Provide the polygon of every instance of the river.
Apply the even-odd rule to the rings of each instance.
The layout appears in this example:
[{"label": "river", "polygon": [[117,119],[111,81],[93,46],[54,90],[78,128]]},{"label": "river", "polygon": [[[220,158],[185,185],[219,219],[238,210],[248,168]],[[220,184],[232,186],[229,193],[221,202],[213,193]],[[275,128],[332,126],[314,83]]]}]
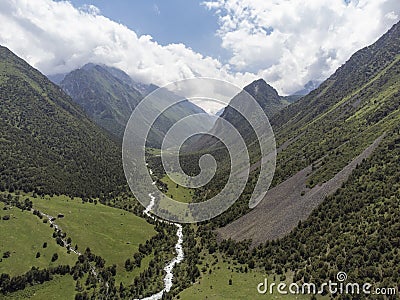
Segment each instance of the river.
[{"label": "river", "polygon": [[[171,290],[173,283],[173,269],[175,265],[181,262],[184,258],[184,253],[182,245],[183,241],[183,229],[181,224],[171,222],[163,220],[161,220],[150,213],[151,210],[154,206],[155,201],[155,197],[151,194],[149,194],[150,199],[151,199],[149,204],[143,212],[144,214],[153,219],[164,223],[171,224],[177,227],[177,234],[178,240],[175,246],[175,250],[177,255],[169,262],[168,262],[164,268],[166,274],[164,278],[164,288],[159,292],[148,297],[141,299],[144,300],[158,300],[162,298],[163,294],[168,292]],[[151,169],[150,172],[152,174]],[[155,182],[152,183],[155,184]]]},{"label": "river", "polygon": [[[175,265],[180,263],[184,258],[184,253],[182,245],[183,243],[183,229],[181,224],[171,222],[159,219],[150,213],[151,209],[154,207],[155,201],[155,197],[151,194],[149,194],[150,202],[143,212],[146,215],[154,220],[165,223],[173,225],[177,227],[177,231],[176,233],[178,240],[175,246],[176,256],[169,262],[165,265],[164,270],[165,274],[164,281],[164,288],[159,292],[148,297],[140,299],[143,300],[158,300],[162,298],[163,294],[168,292],[171,290],[173,283],[173,269]],[[49,220],[50,224],[54,227],[56,231],[61,231],[61,228],[54,222],[56,218],[55,218],[50,215],[40,212],[44,216]],[[79,256],[81,253],[70,246],[65,239],[62,239],[65,248],[69,249],[72,252]],[[92,273],[97,277],[97,273],[94,266],[90,265]],[[108,283],[106,283],[107,288],[108,290]],[[153,182],[153,186],[157,183]],[[150,168],[150,173],[153,173]]]}]

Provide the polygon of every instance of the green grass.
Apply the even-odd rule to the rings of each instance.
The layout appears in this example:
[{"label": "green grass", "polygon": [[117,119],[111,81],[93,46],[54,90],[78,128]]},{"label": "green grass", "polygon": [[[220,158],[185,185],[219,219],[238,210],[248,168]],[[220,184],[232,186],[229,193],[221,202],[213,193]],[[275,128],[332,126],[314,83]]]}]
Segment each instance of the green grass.
[{"label": "green grass", "polygon": [[[126,286],[133,284],[133,279],[148,267],[150,260],[154,258],[153,254],[144,257],[140,268],[136,268],[131,272],[127,272],[124,266],[127,258],[133,258],[133,254],[138,251],[138,245],[145,242],[156,234],[154,227],[143,219],[123,210],[103,205],[99,203],[82,203],[81,199],[64,196],[37,198],[28,196],[33,203],[33,208],[55,217],[62,213],[64,218],[57,218],[55,222],[72,240],[72,245],[77,244],[79,252],[84,252],[87,246],[93,253],[102,257],[106,260],[106,265],[117,264],[116,286],[121,282]],[[14,207],[8,210],[3,210],[5,203],[0,203],[0,217],[7,215],[11,216],[10,220],[0,220],[1,255],[6,251],[11,251],[11,256],[0,263],[0,273],[7,273],[12,276],[24,273],[34,266],[44,268],[53,265],[65,264],[74,265],[78,257],[74,253],[68,254],[66,249],[56,244],[55,239],[52,238],[53,230],[48,223],[46,224],[31,212],[23,211]],[[75,284],[70,276],[65,276],[41,285],[34,286],[7,296],[11,299],[73,299]],[[50,263],[52,256],[56,251],[60,258],[54,263]],[[47,248],[42,248],[44,241],[48,244]],[[41,253],[40,258],[35,258],[37,252]]]},{"label": "green grass", "polygon": [[40,199],[32,199],[34,204],[34,208],[54,216],[62,213],[65,217],[61,219],[57,219],[56,223],[67,233],[67,237],[72,237],[72,245],[78,244],[78,250],[83,252],[88,246],[94,254],[99,255],[106,260],[106,265],[117,264],[117,274],[124,271],[124,263],[127,258],[131,258],[134,253],[138,251],[138,245],[146,241],[156,234],[154,227],[141,218],[131,213],[125,211],[100,204],[84,203],[79,199],[71,199],[65,196]]},{"label": "green grass", "polygon": [[156,156],[160,156],[161,154],[161,149],[154,148],[148,147],[147,146],[146,150],[148,153]]},{"label": "green grass", "polygon": [[9,295],[5,296],[0,295],[0,299],[19,300],[25,299],[38,300],[46,299],[49,300],[69,300],[74,299],[75,291],[75,282],[71,276],[67,275],[67,276],[58,277],[54,277],[53,281],[46,282],[42,284],[28,287],[23,290],[13,293]]},{"label": "green grass", "polygon": [[400,61],[400,55],[397,55],[394,61],[392,62],[382,70],[374,77],[368,82],[339,101],[328,110],[320,115],[309,123],[302,127],[301,129],[303,129],[315,123],[322,118],[336,109],[347,101],[352,97],[358,94],[363,90],[379,79],[393,67],[396,63]]},{"label": "green grass", "polygon": [[[0,202],[0,255],[2,256],[4,252],[9,251],[11,254],[9,258],[2,258],[0,264],[0,273],[6,273],[11,276],[20,275],[30,270],[32,266],[43,268],[65,264],[73,265],[77,259],[76,254],[68,254],[66,249],[59,246],[52,237],[53,229],[51,228],[31,212],[27,211],[22,211],[15,207],[3,211],[5,204]],[[58,260],[52,263],[51,258],[54,253],[57,253],[59,257]],[[11,219],[7,221],[1,219],[5,215],[10,215]],[[36,258],[36,252],[40,252],[40,257]],[[45,242],[47,243],[47,248],[42,248]]]},{"label": "green grass", "polygon": [[175,200],[180,202],[187,203],[191,202],[193,197],[194,191],[194,189],[192,189],[184,187],[177,185],[173,180],[172,182],[171,178],[166,175],[160,180],[167,185],[168,189],[168,190],[165,194],[169,197]]},{"label": "green grass", "polygon": [[154,257],[153,253],[150,255],[146,256],[142,259],[140,268],[135,268],[130,272],[129,272],[124,269],[119,269],[115,277],[115,281],[119,284],[121,282],[122,282],[124,286],[128,286],[132,284],[133,284],[134,278],[140,274],[142,272],[149,267],[150,260],[151,261]]},{"label": "green grass", "polygon": [[[259,294],[257,290],[257,286],[260,282],[264,282],[264,278],[268,278],[268,283],[274,282],[273,274],[267,277],[265,273],[258,270],[248,270],[248,273],[242,273],[237,271],[234,265],[227,262],[223,262],[221,257],[219,255],[217,264],[212,265],[213,258],[209,256],[206,258],[212,271],[211,275],[207,271],[203,273],[198,281],[180,293],[176,299],[188,300],[207,299],[231,299],[229,300],[238,299],[310,299],[311,295],[280,295],[275,289],[273,294]],[[276,276],[275,283],[280,283],[279,276]],[[291,282],[291,278],[288,278],[285,282],[290,285]],[[229,285],[230,278],[232,281],[232,285]],[[200,270],[203,266],[199,266]]]},{"label": "green grass", "polygon": [[368,104],[359,109],[355,114],[349,117],[346,121],[347,122],[352,120],[353,119],[359,119],[364,118],[375,111],[386,102],[388,98],[392,97],[399,91],[399,87],[395,84],[393,84],[382,90],[369,100]]}]

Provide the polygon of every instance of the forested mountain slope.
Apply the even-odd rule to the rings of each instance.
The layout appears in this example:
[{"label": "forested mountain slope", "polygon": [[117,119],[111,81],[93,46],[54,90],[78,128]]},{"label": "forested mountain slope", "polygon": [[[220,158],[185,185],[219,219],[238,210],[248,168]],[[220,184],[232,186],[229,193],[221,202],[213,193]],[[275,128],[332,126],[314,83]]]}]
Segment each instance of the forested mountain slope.
[{"label": "forested mountain slope", "polygon": [[[231,123],[240,133],[245,140],[249,143],[254,137],[254,132],[246,119],[231,106],[239,107],[242,112],[248,108],[249,104],[247,103],[249,94],[258,103],[268,117],[270,118],[289,104],[286,97],[281,97],[276,90],[262,79],[259,79],[244,87],[242,91],[230,100],[231,105],[224,108],[219,117]],[[210,131],[210,135],[204,135],[193,143],[188,145],[188,149],[192,151],[206,151],[217,148],[221,148],[221,144],[214,138],[211,135],[216,135],[220,134],[221,126],[220,121],[217,120]]]},{"label": "forested mountain slope", "polygon": [[[275,132],[278,148],[277,163],[273,186],[277,186],[290,178],[300,171],[309,167],[310,171],[306,173],[305,193],[310,189],[331,179],[378,138],[387,132],[391,132],[400,121],[400,26],[399,23],[373,45],[361,50],[355,54],[340,68],[316,90],[277,114],[270,120]],[[242,195],[237,207],[219,218],[216,223],[223,225],[239,216],[244,210],[238,208],[246,205],[245,201],[246,195]],[[261,225],[254,221],[254,227]]]},{"label": "forested mountain slope", "polygon": [[[134,82],[126,73],[121,70],[111,67],[92,64],[87,64],[81,68],[73,71],[65,76],[60,85],[63,89],[92,119],[97,124],[105,129],[118,138],[122,139],[126,125],[132,112],[138,104],[149,93],[158,88],[153,85],[145,85]],[[163,137],[170,127],[177,121],[189,115],[200,113],[205,113],[202,109],[189,101],[186,100],[171,107],[163,113],[160,116],[152,128],[148,140],[148,146],[157,148],[160,147]],[[177,96],[165,90],[165,94],[163,98],[158,100],[162,103],[166,101],[173,101]],[[212,125],[212,121],[210,118],[210,124],[192,124],[203,129],[208,130]],[[157,106],[147,107],[150,110],[157,110]]]},{"label": "forested mountain slope", "polygon": [[[238,203],[226,213],[212,221],[208,226],[223,226],[244,213],[249,212],[218,231],[226,238],[231,237],[241,240],[253,237],[253,251],[241,251],[240,246],[229,240],[220,244],[220,249],[230,256],[242,261],[248,261],[272,274],[294,274],[293,282],[312,282],[319,283],[334,279],[339,270],[347,273],[349,282],[370,282],[376,287],[399,287],[399,253],[400,233],[399,229],[400,167],[400,23],[396,25],[374,44],[356,53],[333,75],[316,90],[274,116],[271,121],[275,131],[278,144],[278,156],[273,193],[268,196],[251,212],[245,209],[247,194],[243,195]],[[325,191],[325,187],[336,185],[317,207],[309,207],[301,204]],[[354,162],[358,163],[344,183],[331,182]],[[302,216],[301,221],[296,225],[292,218]],[[369,155],[353,160],[366,151]],[[369,298],[365,295],[358,295],[357,299]],[[341,299],[351,299],[343,296],[332,295]],[[387,299],[378,295],[375,299]]]},{"label": "forested mountain slope", "polygon": [[309,181],[310,186],[329,180],[353,158],[359,154],[380,135],[384,132],[392,129],[395,124],[399,122],[398,118],[400,95],[400,24],[396,24],[393,28],[372,45],[357,52],[316,90],[292,105],[283,110],[272,118],[271,123],[275,132],[278,146],[282,147],[278,159],[276,177],[276,182],[282,181],[312,163],[315,170]]},{"label": "forested mountain slope", "polygon": [[95,125],[77,105],[57,86],[49,81],[45,76],[4,47],[0,47],[0,54],[0,157],[0,190],[13,190],[35,191],[45,194],[56,194],[78,195],[88,197],[114,191],[124,184],[124,178],[120,156],[120,147],[111,139],[109,135]]},{"label": "forested mountain slope", "polygon": [[118,78],[113,75],[102,66],[91,64],[87,64],[81,68],[73,71],[65,76],[60,85],[67,94],[71,96],[74,101],[98,124],[116,136],[122,137],[124,132],[125,126],[134,108],[143,98],[142,94],[127,83]]}]

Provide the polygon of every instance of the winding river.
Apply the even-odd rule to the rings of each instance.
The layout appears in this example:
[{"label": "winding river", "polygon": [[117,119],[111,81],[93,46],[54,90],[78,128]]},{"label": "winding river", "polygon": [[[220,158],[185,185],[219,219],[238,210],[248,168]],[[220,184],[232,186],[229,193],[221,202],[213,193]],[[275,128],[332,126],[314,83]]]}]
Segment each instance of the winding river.
[{"label": "winding river", "polygon": [[[161,222],[173,225],[177,227],[177,234],[178,240],[175,246],[176,256],[169,262],[165,265],[164,270],[166,274],[164,278],[164,288],[159,292],[148,297],[140,299],[143,300],[158,300],[162,298],[163,294],[168,292],[171,290],[173,283],[173,269],[175,265],[180,263],[184,258],[184,253],[182,245],[183,243],[183,229],[181,224],[171,222],[159,219],[150,213],[151,209],[154,207],[155,201],[155,197],[151,194],[149,194],[150,200],[151,200],[149,204],[145,209],[143,213],[152,219]],[[40,212],[42,215],[48,219],[50,224],[54,227],[56,231],[62,232],[60,226],[55,223],[55,218],[51,215]],[[67,243],[66,238],[62,239],[63,246],[72,252],[79,256],[81,253],[71,247],[71,245]],[[97,273],[94,266],[90,265],[92,273],[97,277]],[[150,168],[150,174],[154,173]],[[157,182],[152,182],[154,186]],[[108,290],[108,283],[106,283],[106,286]]]},{"label": "winding river", "polygon": [[[177,234],[178,240],[175,246],[175,250],[177,255],[163,268],[166,274],[164,278],[164,288],[159,292],[148,297],[141,299],[144,300],[158,300],[162,298],[163,294],[168,292],[171,290],[173,283],[172,284],[173,276],[173,269],[175,265],[181,262],[184,258],[184,254],[182,245],[183,241],[183,229],[181,224],[171,222],[159,219],[150,213],[151,210],[154,206],[155,198],[152,194],[148,194],[151,200],[149,204],[143,212],[146,215],[154,220],[157,220],[164,223],[171,224],[175,225],[177,227],[177,231],[176,236]],[[151,168],[150,173],[152,174]],[[152,183],[155,184],[155,182]]]}]

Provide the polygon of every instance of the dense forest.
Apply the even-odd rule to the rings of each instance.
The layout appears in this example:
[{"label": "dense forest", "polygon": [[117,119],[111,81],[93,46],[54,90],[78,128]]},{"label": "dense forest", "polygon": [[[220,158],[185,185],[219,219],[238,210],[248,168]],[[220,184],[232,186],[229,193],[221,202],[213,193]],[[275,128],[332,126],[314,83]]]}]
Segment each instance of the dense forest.
[{"label": "dense forest", "polygon": [[1,130],[0,135],[0,190],[13,192],[19,190],[27,192],[34,191],[39,194],[63,194],[75,196],[88,197],[104,195],[117,191],[125,184],[120,156],[120,147],[109,135],[95,125],[78,106],[74,105],[69,97],[57,86],[53,84],[43,75],[16,56],[6,48],[0,47],[0,54],[0,115]]},{"label": "dense forest", "polygon": [[[313,282],[317,284],[335,279],[336,274],[340,271],[346,272],[352,282],[368,282],[374,284],[378,287],[399,287],[399,267],[400,257],[399,248],[400,244],[399,225],[400,174],[398,168],[400,153],[400,126],[386,135],[382,143],[372,157],[362,162],[352,174],[348,181],[333,195],[326,198],[324,202],[314,211],[306,221],[302,222],[287,236],[281,239],[269,241],[251,249],[248,242],[237,243],[231,240],[224,242],[219,245],[219,250],[240,262],[263,269],[268,273],[283,276],[289,272],[294,274],[293,282]],[[207,248],[214,249],[219,243],[210,242]]]},{"label": "dense forest", "polygon": [[[311,190],[329,181],[375,141],[380,140],[371,155],[363,159],[340,186],[313,209],[299,212],[307,215],[283,237],[255,243],[250,238],[244,240],[222,239],[217,230],[243,219],[250,211],[248,203],[259,175],[260,145],[254,139],[254,134],[233,111],[227,108],[221,117],[241,127],[251,158],[251,173],[243,193],[232,207],[216,218],[197,224],[183,225],[185,259],[174,268],[173,288],[163,295],[164,299],[178,298],[180,293],[216,270],[210,266],[210,261],[219,267],[220,259],[232,265],[231,272],[248,273],[250,269],[274,276],[275,280],[318,284],[335,279],[337,272],[346,272],[351,282],[368,282],[377,287],[396,287],[399,291],[400,263],[400,171],[400,22],[374,44],[359,51],[314,91],[287,107],[275,90],[262,80],[255,81],[245,88],[260,104],[270,117],[277,145],[277,164],[272,187],[279,187],[299,172],[308,170],[301,197]],[[93,107],[100,109],[89,116],[91,107],[80,107],[59,87],[6,48],[0,47],[0,199],[6,213],[0,222],[9,222],[14,217],[7,211],[14,207],[22,212],[32,214],[41,223],[49,225],[43,213],[35,208],[34,201],[55,195],[67,195],[71,201],[75,196],[84,204],[104,204],[118,210],[118,218],[126,213],[134,214],[154,227],[154,233],[125,259],[122,270],[88,247],[77,245],[73,248],[74,238],[52,224],[53,239],[64,251],[77,251],[75,264],[61,264],[57,252],[51,256],[51,266],[44,268],[31,267],[26,273],[13,276],[6,272],[0,275],[0,293],[5,296],[65,276],[71,277],[75,285],[75,299],[101,299],[105,296],[115,299],[130,299],[150,296],[163,289],[164,265],[174,257],[177,238],[175,226],[143,215],[143,208],[128,190],[121,163],[120,137],[127,115],[121,118],[114,113],[127,108],[104,107],[96,102]],[[207,153],[213,154],[218,164],[217,173],[211,182],[193,193],[193,202],[203,201],[217,194],[226,183],[230,165],[228,150],[207,135],[187,142],[180,158],[183,169],[192,176],[199,173],[199,157]],[[92,67],[99,81],[89,82],[89,89],[109,76],[115,84],[107,85],[103,96],[112,89],[113,100],[121,98],[115,88],[120,85],[134,94],[124,94],[126,100],[133,95],[140,97],[130,86],[101,67]],[[154,174],[155,185],[166,190],[168,185],[161,180],[165,175],[157,149],[147,149],[147,161]],[[113,121],[107,132],[95,124],[106,110]],[[67,80],[88,80],[88,74],[71,73],[66,79],[64,88],[76,87],[74,83],[66,84]],[[133,274],[129,284],[118,279],[122,272]],[[171,115],[183,115],[188,111],[181,107]],[[11,252],[6,250],[2,259],[9,260]],[[253,226],[262,226],[262,220],[253,220]],[[340,300],[356,298],[335,294]],[[79,95],[86,99],[87,93],[74,90]],[[167,128],[159,128],[155,134],[164,132]],[[241,101],[239,95],[231,101]],[[41,251],[34,251],[39,259]],[[189,110],[199,111],[190,105]],[[226,284],[232,286],[231,278]],[[158,135],[153,146],[158,144]],[[360,295],[357,300],[368,296]],[[388,299],[383,296],[375,299]]]}]

